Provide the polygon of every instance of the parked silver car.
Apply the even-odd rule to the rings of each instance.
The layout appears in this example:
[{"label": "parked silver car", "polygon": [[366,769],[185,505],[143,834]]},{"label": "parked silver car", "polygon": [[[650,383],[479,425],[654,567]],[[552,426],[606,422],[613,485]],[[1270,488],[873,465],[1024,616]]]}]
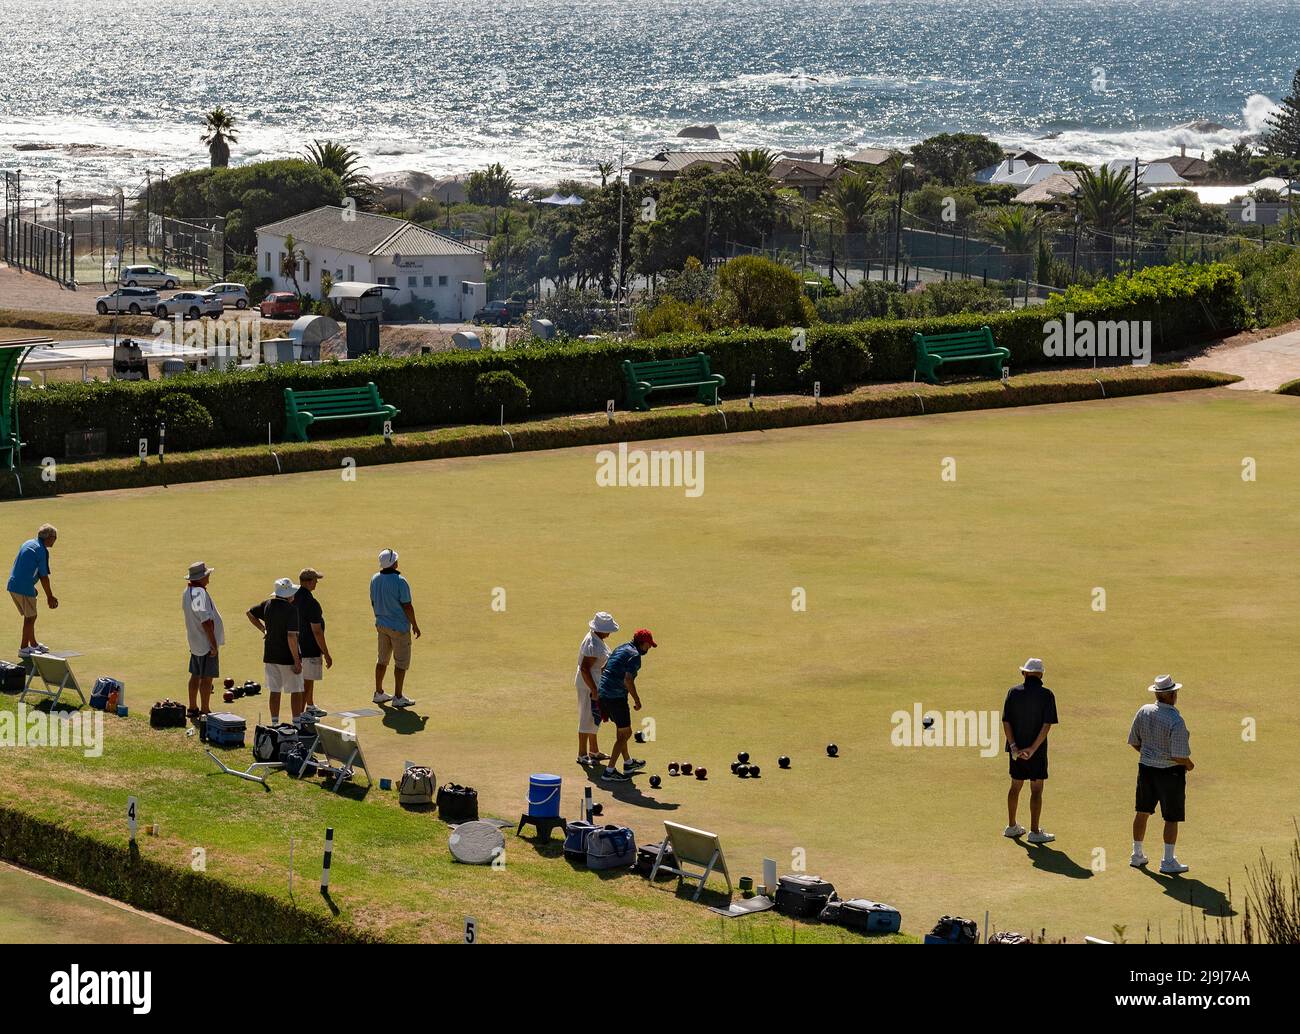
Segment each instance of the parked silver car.
[{"label": "parked silver car", "polygon": [[164,319],[179,314],[186,318],[196,319],[206,315],[220,318],[224,310],[221,301],[212,293],[205,291],[183,291],[175,294],[156,305],[155,312],[158,317]]},{"label": "parked silver car", "polygon": [[122,286],[173,289],[179,286],[179,281],[175,275],[169,274],[155,266],[148,264],[125,265],[119,276],[118,281]]},{"label": "parked silver car", "polygon": [[96,299],[96,311],[103,316],[111,312],[137,314],[154,312],[159,304],[159,296],[156,290],[138,287],[121,287]]},{"label": "parked silver car", "polygon": [[229,282],[221,282],[210,285],[206,290],[216,296],[222,303],[224,307],[233,307],[240,310],[247,309],[250,303],[248,292],[245,284]]}]

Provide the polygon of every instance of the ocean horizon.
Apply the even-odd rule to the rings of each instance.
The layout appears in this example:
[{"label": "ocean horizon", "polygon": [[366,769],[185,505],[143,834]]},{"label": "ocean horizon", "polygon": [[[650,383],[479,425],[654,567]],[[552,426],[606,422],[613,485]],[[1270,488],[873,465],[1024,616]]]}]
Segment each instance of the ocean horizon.
[{"label": "ocean horizon", "polygon": [[[1260,130],[1273,103],[1288,91],[1300,54],[1300,20],[1295,2],[1252,0],[1219,8],[1160,0],[1047,1],[1017,6],[960,0],[671,1],[644,8],[593,0],[578,8],[551,0],[498,0],[467,9],[414,0],[392,0],[381,13],[340,3],[285,0],[272,9],[242,0],[210,0],[199,15],[153,0],[84,0],[74,6],[54,0],[0,0],[8,30],[0,40],[0,169],[23,169],[24,198],[73,197],[101,196],[208,163],[200,138],[202,113],[222,104],[239,124],[231,164],[299,154],[312,138],[339,140],[359,150],[373,176],[411,169],[441,178],[501,161],[521,184],[596,178],[598,161],[635,161],[663,148],[756,147],[824,152],[827,160],[862,146],[903,146],[942,131],[980,132],[1053,158],[1095,162],[1128,155],[1206,154]],[[718,126],[721,143],[677,139],[679,129],[700,123]]]}]

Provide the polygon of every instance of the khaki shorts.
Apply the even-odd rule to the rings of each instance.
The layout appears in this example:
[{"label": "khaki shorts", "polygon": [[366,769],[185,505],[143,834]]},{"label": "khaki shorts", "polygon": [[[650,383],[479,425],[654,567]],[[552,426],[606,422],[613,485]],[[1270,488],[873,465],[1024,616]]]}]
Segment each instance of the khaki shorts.
[{"label": "khaki shorts", "polygon": [[309,680],[314,682],[323,680],[324,667],[323,664],[323,657],[303,657],[301,677],[305,680]]},{"label": "khaki shorts", "polygon": [[10,591],[10,595],[20,613],[24,619],[33,619],[37,617],[37,596],[24,596]]},{"label": "khaki shorts", "polygon": [[378,665],[388,665],[391,659],[397,669],[406,670],[410,667],[412,638],[410,631],[403,633],[383,627],[377,627],[378,655]]},{"label": "khaki shorts", "polygon": [[302,683],[302,674],[294,672],[293,665],[268,663],[264,663],[266,687],[271,694],[287,693],[294,696],[305,691]]}]

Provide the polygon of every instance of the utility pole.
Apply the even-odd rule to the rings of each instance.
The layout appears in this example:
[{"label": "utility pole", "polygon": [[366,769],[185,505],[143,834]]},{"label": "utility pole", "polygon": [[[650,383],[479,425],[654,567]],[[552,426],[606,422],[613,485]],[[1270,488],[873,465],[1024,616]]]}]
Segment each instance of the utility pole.
[{"label": "utility pole", "polygon": [[1136,272],[1136,244],[1137,218],[1139,167],[1140,161],[1136,156],[1133,165],[1133,186],[1130,231],[1130,275]]},{"label": "utility pole", "polygon": [[623,140],[620,145],[618,176],[619,186],[618,253],[618,282],[615,288],[615,326],[616,332],[621,326],[622,302],[622,294],[625,280],[624,255],[624,183],[623,179],[625,150]]}]

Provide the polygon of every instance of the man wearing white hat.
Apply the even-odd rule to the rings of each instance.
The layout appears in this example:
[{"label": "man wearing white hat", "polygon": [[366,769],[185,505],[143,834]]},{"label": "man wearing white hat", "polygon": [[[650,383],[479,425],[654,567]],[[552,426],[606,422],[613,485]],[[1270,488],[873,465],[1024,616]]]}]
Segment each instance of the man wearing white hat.
[{"label": "man wearing white hat", "polygon": [[295,599],[299,587],[289,578],[282,578],[274,582],[274,594],[246,612],[248,619],[264,636],[263,662],[269,698],[268,706],[272,725],[279,723],[281,693],[289,693],[292,718],[297,719],[303,711],[302,661],[299,649],[300,621]]},{"label": "man wearing white hat", "polygon": [[1158,676],[1148,689],[1155,697],[1155,701],[1144,705],[1136,712],[1127,741],[1140,754],[1133,828],[1133,852],[1129,863],[1135,868],[1149,864],[1143,845],[1148,820],[1159,804],[1164,824],[1164,852],[1159,870],[1162,874],[1175,875],[1188,871],[1190,867],[1178,861],[1175,852],[1179,823],[1185,820],[1185,796],[1186,774],[1195,768],[1191,759],[1188,729],[1176,705],[1180,684],[1167,674]]},{"label": "man wearing white hat", "polygon": [[577,762],[581,766],[609,760],[609,756],[599,751],[597,734],[600,720],[598,680],[611,651],[605,640],[613,632],[619,630],[619,625],[609,612],[598,612],[588,624],[589,632],[581,643],[575,682],[577,693],[579,744]]},{"label": "man wearing white hat", "polygon": [[189,651],[188,717],[195,719],[208,712],[214,679],[220,676],[219,649],[224,643],[224,627],[222,619],[207,589],[213,569],[201,561],[190,565],[182,601]]},{"label": "man wearing white hat", "polygon": [[[399,555],[395,550],[385,549],[378,555],[379,571],[371,578],[370,595],[376,624],[378,650],[373,701],[378,704],[390,703],[397,708],[411,707],[414,702],[404,695],[404,681],[411,662],[412,636],[419,639],[421,631],[413,609],[411,587],[398,568]],[[384,692],[383,683],[390,659],[394,666],[394,696]]]},{"label": "man wearing white hat", "polygon": [[1058,723],[1054,693],[1043,685],[1044,665],[1040,658],[1029,658],[1020,669],[1024,683],[1009,689],[1002,712],[1011,783],[1007,798],[1008,824],[1003,835],[1012,839],[1025,835],[1026,831],[1017,821],[1019,795],[1026,779],[1031,783],[1031,829],[1026,841],[1035,844],[1047,844],[1056,838],[1040,826],[1044,784],[1048,776],[1047,740],[1051,727]]}]

